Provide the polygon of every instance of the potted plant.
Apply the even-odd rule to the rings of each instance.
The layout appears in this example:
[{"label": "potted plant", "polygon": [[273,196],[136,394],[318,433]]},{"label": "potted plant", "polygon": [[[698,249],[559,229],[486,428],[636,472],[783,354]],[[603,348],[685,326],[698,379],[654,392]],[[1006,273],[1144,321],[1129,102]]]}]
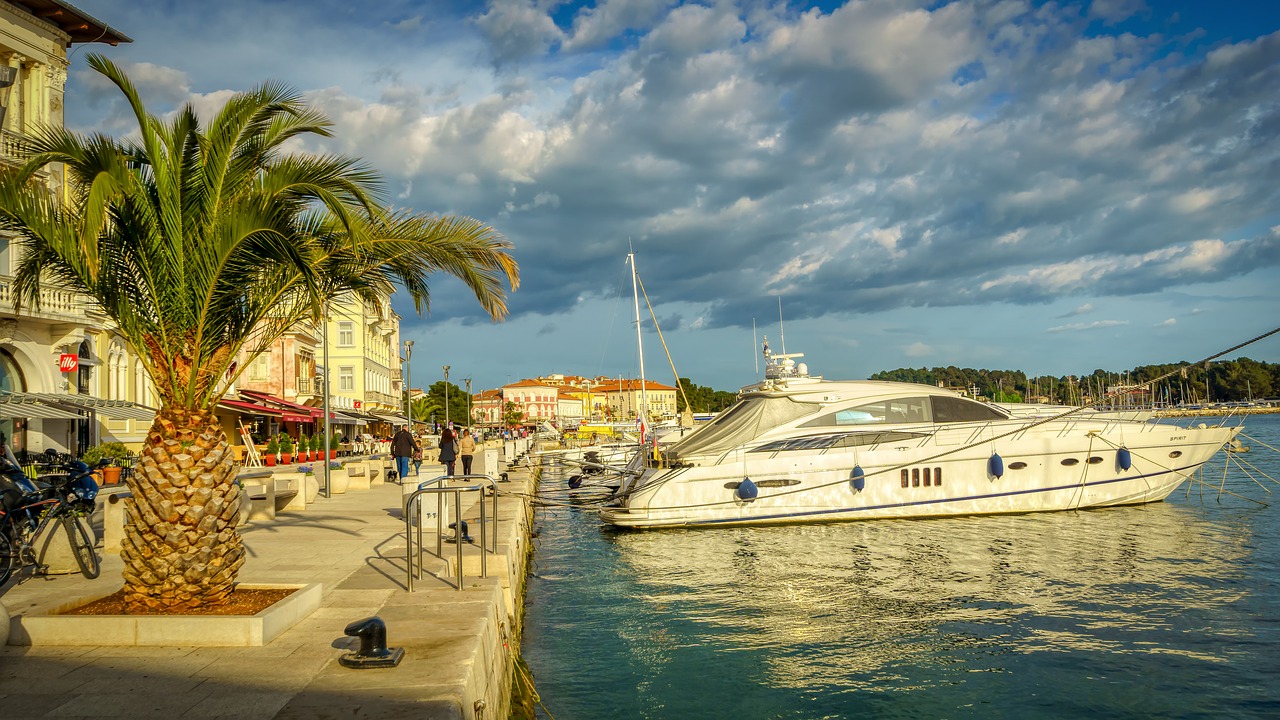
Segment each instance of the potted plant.
[{"label": "potted plant", "polygon": [[263,456],[264,464],[268,467],[275,467],[277,460],[277,455],[279,451],[279,444],[276,436],[271,436],[268,440],[266,445],[265,452]]},{"label": "potted plant", "polygon": [[298,444],[298,456],[301,461],[305,462],[310,460],[309,447],[309,437],[304,433],[300,433]]},{"label": "potted plant", "polygon": [[341,437],[336,431],[330,439],[329,448],[329,459],[331,460],[336,459],[338,450],[340,446],[340,441]]},{"label": "potted plant", "polygon": [[316,460],[320,460],[324,459],[325,440],[321,430],[317,430],[311,437],[311,447],[315,455],[312,459]]},{"label": "potted plant", "polygon": [[282,464],[288,465],[292,463],[293,459],[292,455],[294,444],[292,437],[286,433],[280,435],[280,448]]},{"label": "potted plant", "polygon": [[91,467],[99,464],[104,460],[109,460],[110,464],[100,469],[97,473],[102,485],[118,484],[122,470],[119,463],[130,453],[126,445],[117,441],[109,441],[92,446],[85,451],[81,460]]}]

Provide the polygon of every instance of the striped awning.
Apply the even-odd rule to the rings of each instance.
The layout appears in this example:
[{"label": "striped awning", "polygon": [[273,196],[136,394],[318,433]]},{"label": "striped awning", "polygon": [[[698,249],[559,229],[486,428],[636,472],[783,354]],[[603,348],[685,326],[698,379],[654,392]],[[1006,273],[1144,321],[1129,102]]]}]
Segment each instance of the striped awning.
[{"label": "striped awning", "polygon": [[76,420],[85,419],[82,415],[40,402],[35,396],[20,393],[5,393],[0,395],[0,416],[15,418],[42,419]]},{"label": "striped awning", "polygon": [[61,393],[30,393],[30,395],[43,403],[58,406],[65,410],[85,410],[116,419],[129,419],[149,422],[153,420],[156,410],[129,401],[121,400],[108,400],[85,395],[76,395]]},{"label": "striped awning", "polygon": [[247,415],[255,415],[267,417],[281,417],[284,411],[276,409],[252,403],[235,400],[224,399],[219,402],[219,407]]}]

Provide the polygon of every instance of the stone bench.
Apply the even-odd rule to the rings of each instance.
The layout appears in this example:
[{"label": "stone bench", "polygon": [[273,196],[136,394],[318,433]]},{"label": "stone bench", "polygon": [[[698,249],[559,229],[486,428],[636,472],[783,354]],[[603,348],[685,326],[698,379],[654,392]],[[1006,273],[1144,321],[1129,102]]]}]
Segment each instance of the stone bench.
[{"label": "stone bench", "polygon": [[239,474],[237,478],[241,485],[241,492],[246,493],[252,501],[250,507],[247,520],[274,520],[276,511],[276,497],[277,485],[273,471],[253,471]]}]

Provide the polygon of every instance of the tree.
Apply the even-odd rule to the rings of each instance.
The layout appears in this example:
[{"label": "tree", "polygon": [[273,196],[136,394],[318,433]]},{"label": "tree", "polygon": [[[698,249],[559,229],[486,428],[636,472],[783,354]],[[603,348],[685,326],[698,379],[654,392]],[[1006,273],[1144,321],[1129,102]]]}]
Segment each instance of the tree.
[{"label": "tree", "polygon": [[[152,378],[160,405],[129,483],[133,498],[126,502],[126,538],[122,548],[125,600],[131,611],[208,606],[226,602],[245,554],[235,527],[239,504],[235,459],[213,410],[242,369],[231,368],[240,350],[260,351],[301,320],[319,321],[325,301],[347,291],[379,304],[399,285],[410,294],[419,313],[429,305],[428,277],[439,271],[461,278],[495,320],[506,315],[505,284],[518,287],[518,267],[508,252],[511,245],[493,229],[473,219],[386,210],[379,202],[380,180],[358,161],[343,156],[287,154],[286,144],[306,136],[330,136],[330,122],[287,87],[272,82],[233,97],[205,126],[189,104],[167,121],[148,113],[127,75],[101,55],[89,55],[89,65],[116,85],[128,99],[139,127],[136,139],[76,135],[60,127],[34,130],[29,159],[22,167],[0,173],[0,228],[10,232],[22,255],[12,285],[18,302],[38,307],[40,285],[49,283],[88,295],[113,320]],[[63,162],[68,186],[65,206],[33,181],[39,170]]]},{"label": "tree", "polygon": [[524,413],[514,401],[505,401],[503,408],[503,419],[506,426],[511,427],[521,425],[525,418]]}]

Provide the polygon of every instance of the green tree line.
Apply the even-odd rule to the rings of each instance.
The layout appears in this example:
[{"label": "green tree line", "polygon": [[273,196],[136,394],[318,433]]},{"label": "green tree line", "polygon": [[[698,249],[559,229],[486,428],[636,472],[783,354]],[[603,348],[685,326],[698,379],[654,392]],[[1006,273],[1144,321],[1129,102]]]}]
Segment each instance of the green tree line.
[{"label": "green tree line", "polygon": [[1043,376],[1029,377],[1021,371],[960,368],[953,366],[925,369],[903,368],[875,373],[868,379],[918,383],[955,388],[976,388],[978,394],[999,401],[1015,402],[1047,397],[1048,402],[1071,404],[1105,393],[1108,387],[1124,384],[1133,385],[1145,383],[1170,372],[1175,373],[1151,388],[1155,400],[1172,404],[1215,402],[1234,402],[1275,396],[1280,390],[1280,365],[1243,358],[1193,365],[1185,361],[1171,364],[1145,365],[1122,371],[1097,370],[1085,375]]}]

